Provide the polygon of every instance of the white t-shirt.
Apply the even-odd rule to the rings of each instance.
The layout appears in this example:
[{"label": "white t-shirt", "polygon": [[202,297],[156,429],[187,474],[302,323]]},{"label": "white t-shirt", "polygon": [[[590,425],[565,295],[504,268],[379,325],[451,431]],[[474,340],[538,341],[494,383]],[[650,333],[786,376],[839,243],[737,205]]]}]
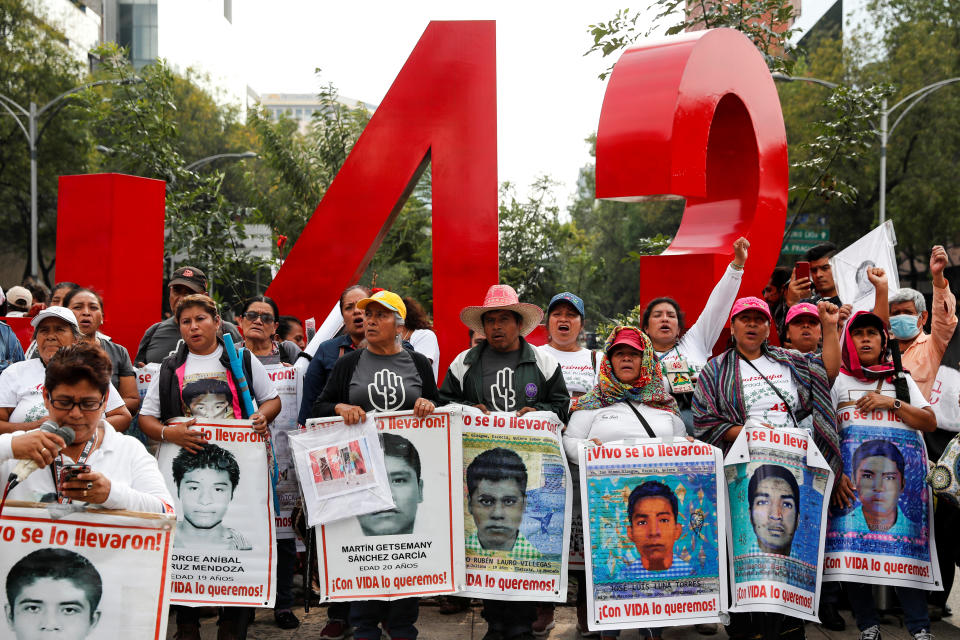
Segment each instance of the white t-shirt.
[{"label": "white t-shirt", "polygon": [[[188,353],[185,363],[181,393],[187,408],[186,414],[215,419],[224,418],[230,419],[242,417],[234,408],[239,406],[239,398],[233,398],[232,392],[228,391],[226,368],[220,361],[223,346],[218,346],[212,354],[202,355]],[[252,379],[249,383],[253,396],[259,404],[279,395],[264,367],[257,358],[252,358],[251,363]],[[141,414],[160,418],[159,375],[154,375],[141,408]],[[196,390],[202,386],[210,387],[210,381],[225,383],[207,392],[196,393],[191,391],[191,384]]]},{"label": "white t-shirt", "polygon": [[[11,364],[0,378],[0,407],[13,408],[8,421],[14,423],[23,423],[36,421],[48,415],[43,396],[45,376],[45,367],[41,359],[35,358]],[[110,384],[104,408],[105,413],[124,406],[123,401],[116,389]]]},{"label": "white t-shirt", "polygon": [[593,361],[590,350],[585,348],[572,352],[559,350],[548,345],[542,345],[537,348],[555,357],[560,365],[568,393],[581,395],[593,389],[596,384],[599,367],[602,356],[598,353],[596,357],[596,368],[594,368]]},{"label": "white t-shirt", "polygon": [[744,271],[728,266],[724,274],[715,286],[696,322],[683,335],[676,346],[676,351],[667,352],[685,357],[689,366],[697,376],[711,357],[714,346],[724,328],[740,287]]},{"label": "white t-shirt", "polygon": [[[864,395],[872,391],[877,391],[877,381],[861,382],[854,377],[840,372],[831,389],[831,396],[835,411],[841,403],[855,402]],[[907,384],[910,394],[910,405],[919,408],[931,407],[930,403],[926,400],[911,376],[907,374]],[[885,380],[879,391],[882,395],[894,398],[896,397],[894,384]],[[840,428],[844,428],[845,424],[839,424]]]},{"label": "white t-shirt", "polygon": [[[739,364],[743,391],[744,405],[747,410],[747,417],[755,421],[765,423],[775,427],[791,427],[795,426],[785,403],[762,377],[746,361]],[[774,385],[789,403],[789,409],[795,412],[799,409],[798,389],[788,367],[764,356],[751,361],[755,368]]]},{"label": "white t-shirt", "polygon": [[[563,445],[570,461],[578,463],[578,444],[596,438],[605,443],[632,438],[649,438],[647,432],[634,413],[624,402],[620,402],[600,409],[576,411],[572,413],[563,437]],[[680,417],[669,411],[654,408],[634,401],[633,405],[647,421],[656,437],[668,440],[676,436],[682,437],[687,435],[685,426]]]},{"label": "white t-shirt", "polygon": [[960,432],[960,371],[946,366],[940,366],[930,394],[930,403],[936,415],[938,428],[953,432]]},{"label": "white t-shirt", "polygon": [[413,346],[414,350],[424,355],[431,360],[435,382],[439,383],[437,380],[439,369],[439,359],[440,355],[439,348],[438,339],[436,335],[433,331],[426,329],[419,329],[413,331],[409,339],[410,344]]}]

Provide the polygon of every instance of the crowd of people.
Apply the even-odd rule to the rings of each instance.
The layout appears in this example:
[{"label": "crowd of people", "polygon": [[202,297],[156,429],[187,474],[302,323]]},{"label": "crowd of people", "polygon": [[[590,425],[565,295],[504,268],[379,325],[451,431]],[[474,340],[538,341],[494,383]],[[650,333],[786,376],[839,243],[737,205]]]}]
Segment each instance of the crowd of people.
[{"label": "crowd of people", "polygon": [[[890,292],[883,269],[866,267],[862,277],[875,291],[875,308],[856,312],[839,298],[829,261],[837,248],[827,242],[804,255],[810,274],[778,268],[760,296],[739,296],[750,244],[742,237],[732,245],[734,258],[715,286],[696,322],[686,327],[683,309],[669,296],[648,302],[639,326],[616,326],[599,352],[584,348],[585,305],[576,293],[558,292],[544,309],[521,301],[510,285],[492,284],[483,300],[463,308],[460,318],[470,335],[439,385],[440,348],[427,314],[416,300],[385,290],[352,285],[338,299],[344,329],[307,356],[304,322],[281,314],[276,302],[260,294],[239,308],[239,327],[224,320],[200,268],[181,267],[169,282],[170,317],[147,328],[134,357],[101,332],[105,304],[94,287],[59,282],[51,292],[17,286],[7,291],[0,313],[32,316],[33,340],[25,351],[5,323],[0,322],[0,470],[7,476],[18,459],[32,459],[53,472],[33,474],[10,493],[11,499],[90,503],[110,508],[172,513],[174,501],[144,443],[171,442],[181,447],[180,476],[204,468],[208,445],[189,427],[197,417],[249,419],[257,432],[267,435],[282,403],[263,367],[309,358],[297,420],[300,425],[313,417],[341,416],[346,424],[362,423],[369,412],[408,410],[421,417],[448,403],[473,406],[484,412],[552,411],[566,426],[562,443],[572,466],[580,448],[631,438],[689,438],[727,449],[747,424],[807,429],[837,477],[832,503],[847,506],[860,490],[842,470],[836,411],[851,389],[859,390],[858,409],[888,408],[912,429],[933,433],[938,425],[929,401],[940,361],[957,325],[956,300],[943,274],[948,261],[944,247],[933,247],[929,263],[933,294],[929,308],[921,292],[905,288]],[[419,600],[330,603],[320,640],[338,640],[350,633],[359,640],[378,640],[383,630],[396,640],[416,638]],[[918,640],[931,639],[929,606],[940,615],[948,614],[946,603],[959,553],[945,542],[960,513],[944,500],[936,510],[937,539],[945,591],[931,593],[909,588],[896,588],[908,631]],[[554,606],[530,601],[484,599],[482,615],[488,626],[485,640],[523,640],[547,635],[554,624]],[[879,639],[878,613],[868,584],[824,583],[819,612],[823,626],[840,631],[846,624],[836,609],[847,601],[863,640]],[[804,639],[804,621],[777,613],[733,614],[726,631],[731,638]],[[293,540],[277,541],[277,594],[274,617],[280,628],[295,629],[292,582],[299,561]],[[224,342],[224,333],[244,347],[242,367],[257,409],[249,411],[241,401]],[[219,639],[245,638],[250,609],[223,606],[219,613]],[[199,610],[176,607],[177,639],[200,639]],[[227,548],[244,549],[243,532],[221,526],[215,531],[192,530],[178,535],[216,535]],[[585,578],[576,571],[578,629],[583,636],[600,635],[587,629]],[[136,386],[135,366],[160,365],[142,402]],[[907,400],[902,400],[889,374],[897,360],[906,372]],[[525,339],[540,324],[546,325],[547,343],[537,347]],[[440,610],[449,614],[470,605],[449,597]],[[495,545],[498,532],[477,530],[479,544]],[[898,512],[877,515],[879,526],[896,527]],[[45,425],[52,422],[76,434],[70,442]],[[135,417],[144,441],[125,435]],[[729,344],[716,355],[724,328],[730,327]],[[717,634],[718,625],[697,625],[701,634]],[[642,629],[644,637],[661,638],[662,628]],[[775,533],[760,542],[777,553]],[[666,557],[653,560],[661,570],[676,560]],[[170,424],[179,415],[194,420]]]}]

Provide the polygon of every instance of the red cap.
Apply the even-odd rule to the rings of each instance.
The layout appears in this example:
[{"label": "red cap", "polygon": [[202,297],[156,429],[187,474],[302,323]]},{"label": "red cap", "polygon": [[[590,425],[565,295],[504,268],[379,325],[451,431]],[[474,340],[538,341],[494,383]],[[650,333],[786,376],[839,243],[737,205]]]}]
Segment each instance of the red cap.
[{"label": "red cap", "polygon": [[638,330],[634,328],[624,328],[618,332],[613,342],[607,350],[608,355],[617,345],[627,345],[641,352],[644,350],[644,345]]}]

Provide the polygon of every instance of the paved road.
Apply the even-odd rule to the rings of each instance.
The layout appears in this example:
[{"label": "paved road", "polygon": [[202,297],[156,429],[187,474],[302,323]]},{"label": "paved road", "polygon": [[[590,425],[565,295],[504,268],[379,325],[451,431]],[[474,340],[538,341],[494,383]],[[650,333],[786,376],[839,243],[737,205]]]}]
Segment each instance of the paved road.
[{"label": "paved road", "polygon": [[[436,606],[427,604],[421,607],[419,624],[420,640],[481,640],[486,630],[486,625],[480,615],[480,606],[475,606],[469,611],[458,614],[446,616],[439,614]],[[274,625],[271,611],[259,609],[256,621],[250,628],[248,635],[249,640],[317,639],[326,619],[325,607],[316,607],[304,616],[302,607],[295,611],[302,622],[300,629],[289,631],[280,630]],[[575,608],[567,606],[557,607],[556,626],[547,640],[577,640]],[[858,636],[848,612],[843,612],[848,624],[845,632],[833,632],[814,624],[807,624],[807,640],[857,640]],[[701,636],[691,627],[675,627],[666,629],[664,633],[664,640],[726,640],[726,634],[722,632],[714,636]],[[911,640],[910,636],[894,617],[889,619],[882,629],[883,640]],[[941,621],[933,624],[933,631],[939,640],[960,640],[960,629],[946,622]],[[215,621],[211,618],[203,621],[203,640],[213,640],[217,637]],[[638,640],[639,634],[635,631],[627,631],[620,636],[625,640]],[[175,625],[171,619],[168,637],[172,639]]]}]

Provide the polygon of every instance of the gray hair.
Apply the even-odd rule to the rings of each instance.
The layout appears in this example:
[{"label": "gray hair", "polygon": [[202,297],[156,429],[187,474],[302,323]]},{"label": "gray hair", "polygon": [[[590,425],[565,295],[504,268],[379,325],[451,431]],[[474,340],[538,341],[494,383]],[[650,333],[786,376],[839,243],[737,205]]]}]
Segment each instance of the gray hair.
[{"label": "gray hair", "polygon": [[888,298],[889,305],[907,302],[913,302],[918,314],[928,311],[927,310],[924,296],[917,290],[910,288],[900,288]]},{"label": "gray hair", "polygon": [[[82,340],[83,336],[78,326],[68,323],[70,327],[74,337],[75,341],[78,342]],[[35,327],[33,332],[32,337],[33,342],[36,342],[37,334],[39,326]]]},{"label": "gray hair", "polygon": [[405,325],[405,320],[401,315],[399,312],[394,311],[395,318],[395,322],[396,326],[400,327]]}]

